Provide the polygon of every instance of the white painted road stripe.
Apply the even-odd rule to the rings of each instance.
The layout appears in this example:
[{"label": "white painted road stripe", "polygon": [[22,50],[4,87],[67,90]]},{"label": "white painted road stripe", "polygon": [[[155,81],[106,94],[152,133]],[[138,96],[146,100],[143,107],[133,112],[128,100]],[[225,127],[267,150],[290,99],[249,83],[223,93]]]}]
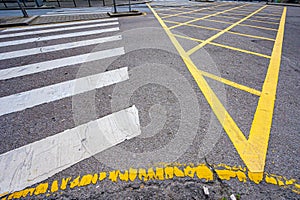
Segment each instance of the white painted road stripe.
[{"label": "white painted road stripe", "polygon": [[63,50],[80,47],[91,45],[98,44],[120,40],[121,40],[121,36],[113,36],[111,37],[107,37],[94,39],[88,40],[83,40],[75,42],[66,43],[48,46],[34,48],[8,52],[2,53],[0,53],[0,60],[9,59],[19,57],[32,55],[51,52],[62,50]]},{"label": "white painted road stripe", "polygon": [[121,48],[117,48],[106,50],[84,54],[81,55],[68,57],[59,59],[36,63],[23,66],[10,68],[2,70],[0,70],[0,80],[3,80],[26,75],[54,69],[62,67],[70,66],[87,62],[94,61],[106,58],[122,55],[125,53],[123,47]]},{"label": "white painted road stripe", "polygon": [[0,116],[11,113],[24,110],[24,109],[33,107],[41,104],[50,102],[58,100],[78,94],[93,90],[99,88],[106,86],[123,81],[129,79],[127,66],[119,69],[97,74],[64,82],[40,88],[35,89],[28,91],[3,97],[0,98]]},{"label": "white painted road stripe", "polygon": [[109,23],[91,24],[87,25],[75,26],[59,28],[49,29],[44,30],[30,31],[17,33],[13,33],[0,35],[0,39],[3,38],[15,37],[22,36],[30,35],[33,36],[37,34],[51,33],[56,32],[63,31],[76,30],[81,29],[94,28],[106,26],[118,25],[120,23],[118,22],[109,22]]},{"label": "white painted road stripe", "polygon": [[9,193],[23,189],[36,183],[40,182],[69,167],[104,150],[123,142],[124,140],[133,138],[141,134],[138,112],[135,106],[131,107],[79,126],[35,142],[0,155],[0,194]]},{"label": "white painted road stripe", "polygon": [[86,24],[95,23],[104,22],[115,21],[119,19],[117,18],[109,18],[105,19],[94,20],[82,21],[71,22],[59,23],[51,24],[41,25],[37,25],[26,27],[16,28],[12,28],[6,29],[1,32],[0,33],[7,32],[18,31],[22,31],[38,29],[45,28],[51,28],[67,26],[73,25]]},{"label": "white painted road stripe", "polygon": [[5,42],[0,42],[0,47],[5,47],[9,46],[22,44],[34,42],[41,41],[46,41],[50,40],[67,38],[74,37],[85,36],[97,34],[109,32],[117,31],[120,29],[117,27],[113,28],[111,28],[105,29],[95,30],[79,32],[70,33],[57,35],[53,35],[40,37],[34,38],[25,39],[9,41]]}]

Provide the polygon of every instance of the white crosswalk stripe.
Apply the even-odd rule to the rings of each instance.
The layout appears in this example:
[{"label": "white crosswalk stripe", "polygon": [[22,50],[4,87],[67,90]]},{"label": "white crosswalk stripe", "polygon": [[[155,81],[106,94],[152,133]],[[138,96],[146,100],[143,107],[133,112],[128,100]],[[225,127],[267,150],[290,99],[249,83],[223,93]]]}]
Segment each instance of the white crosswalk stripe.
[{"label": "white crosswalk stripe", "polygon": [[96,23],[105,22],[113,21],[117,21],[117,18],[109,18],[105,19],[91,20],[85,21],[67,22],[55,24],[53,24],[37,25],[26,27],[11,28],[2,30],[0,33],[4,33],[16,31],[24,31],[37,29],[46,28],[67,27],[65,26],[68,26],[86,24]]},{"label": "white crosswalk stripe", "polygon": [[[5,47],[0,55],[0,63],[8,67],[0,69],[0,82],[2,88],[10,87],[9,94],[2,94],[0,98],[0,118],[11,119],[18,121],[23,114],[33,109],[44,110],[50,103],[71,102],[75,95],[79,95],[95,90],[104,90],[105,87],[125,81],[129,79],[128,67],[124,66],[104,72],[98,72],[77,78],[70,78],[60,81],[59,77],[54,81],[41,86],[30,85],[29,89],[22,90],[23,82],[18,82],[14,85],[5,85],[12,81],[19,81],[23,78],[30,77],[33,81],[38,81],[43,77],[43,73],[55,74],[62,69],[72,70],[80,63],[83,67],[87,63],[91,64],[93,60],[97,62],[97,68],[105,58],[111,58],[125,54],[124,46],[117,46],[122,39],[121,34],[114,35],[119,29],[118,19],[105,19],[80,22],[78,27],[76,23],[55,24],[31,27],[8,29],[0,32],[0,47]],[[42,181],[67,168],[104,150],[141,134],[137,108],[133,106],[97,119],[91,119],[80,125],[63,130],[56,134],[47,133],[45,138],[35,141],[31,138],[26,145],[22,144],[15,149],[8,149],[0,155],[0,194],[14,192]],[[38,41],[51,41],[52,45],[45,45],[48,43],[42,43],[32,49],[33,43]],[[69,51],[75,50],[85,49],[84,54],[77,51],[70,56]],[[32,47],[21,48],[13,45],[28,44]],[[78,36],[88,36],[94,34],[93,39],[83,39]],[[46,54],[50,60],[42,60],[37,58]],[[86,53],[87,45],[95,50],[90,53]],[[37,37],[31,37],[37,34],[48,34],[52,35]],[[21,58],[27,64],[17,63],[18,59],[13,58]],[[55,53],[59,51],[55,58],[51,60],[51,52]],[[0,135],[0,140],[4,140],[6,136]],[[72,29],[73,33],[63,33]],[[84,148],[80,148],[84,140]],[[63,41],[68,37],[68,42]],[[61,78],[61,73],[56,75]],[[17,39],[20,35],[23,39]],[[58,112],[65,112],[63,109]],[[24,134],[24,138],[29,137]],[[28,57],[33,55],[37,57]],[[8,37],[10,41],[6,41]]]},{"label": "white crosswalk stripe", "polygon": [[41,37],[30,38],[18,40],[9,41],[5,42],[0,42],[0,47],[5,47],[14,45],[18,45],[23,44],[35,42],[47,41],[57,39],[68,38],[75,37],[92,35],[99,34],[103,33],[110,32],[118,31],[120,29],[117,27],[113,27],[115,28],[99,29],[100,30],[83,31],[71,33],[57,35],[53,35]]},{"label": "white crosswalk stripe", "polygon": [[0,80],[4,80],[16,77],[24,76],[25,75],[32,74],[44,71],[55,69],[62,67],[72,66],[74,65],[81,64],[87,62],[94,61],[106,58],[123,55],[124,53],[124,48],[115,48],[113,49],[99,51],[81,55],[68,57],[37,63],[27,65],[0,70]]},{"label": "white crosswalk stripe", "polygon": [[52,52],[61,50],[65,50],[73,48],[81,47],[96,44],[100,44],[102,43],[116,41],[121,39],[121,36],[111,36],[113,37],[96,38],[98,39],[85,40],[67,43],[60,44],[48,46],[34,48],[8,52],[2,53],[0,53],[0,60],[9,59],[24,56],[26,56],[38,54]]},{"label": "white crosswalk stripe", "polygon": [[105,26],[117,25],[119,23],[117,22],[110,22],[108,23],[93,24],[87,25],[75,26],[69,27],[63,28],[65,29],[60,28],[48,29],[44,30],[32,31],[16,33],[0,35],[0,39],[3,38],[15,37],[20,36],[31,35],[38,34],[51,33],[59,31],[66,31],[79,29],[96,28],[100,27]]}]

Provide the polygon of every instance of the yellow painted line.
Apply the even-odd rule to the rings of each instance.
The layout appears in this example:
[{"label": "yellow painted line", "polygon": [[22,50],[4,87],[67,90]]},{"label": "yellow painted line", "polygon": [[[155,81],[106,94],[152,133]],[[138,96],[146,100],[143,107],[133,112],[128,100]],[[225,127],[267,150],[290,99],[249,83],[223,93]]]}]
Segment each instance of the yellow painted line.
[{"label": "yellow painted line", "polygon": [[[145,168],[130,168],[126,170],[117,170],[96,172],[88,174],[80,175],[76,177],[65,177],[58,180],[54,180],[51,182],[45,182],[41,183],[35,187],[31,187],[11,194],[0,194],[1,200],[6,200],[28,198],[41,198],[41,195],[54,198],[57,193],[61,193],[68,188],[73,189],[95,185],[103,182],[104,181],[109,181],[114,183],[125,182],[133,182],[137,180],[144,182],[155,180],[160,181],[171,180],[175,178],[182,178],[197,179],[207,181],[217,180],[218,178],[222,180],[228,180],[235,179],[242,183],[253,180],[251,180],[251,176],[245,167],[239,166],[230,166],[223,164],[216,165],[203,163],[199,164],[163,163],[156,163],[153,167]],[[263,181],[267,184],[276,185],[280,188],[284,188],[300,194],[300,188],[296,179],[292,179],[277,175],[268,173],[263,173]]]},{"label": "yellow painted line", "polygon": [[[280,23],[276,22],[271,22],[258,20],[254,20],[250,18],[251,19],[246,20],[249,21],[251,21],[256,22],[268,24],[278,25]],[[242,18],[233,17],[225,16],[216,16],[214,17],[221,18],[235,19],[239,19],[238,20]]]},{"label": "yellow painted line", "polygon": [[[266,19],[271,20],[278,21],[281,19],[279,18],[265,17],[258,16],[254,16],[254,18]],[[229,13],[232,15],[237,15],[239,14]]]},{"label": "yellow painted line", "polygon": [[[241,36],[253,38],[264,40],[273,41],[275,41],[275,39],[269,38],[253,35],[240,33],[238,32],[229,31],[226,33],[228,33]],[[197,25],[191,24],[186,24],[185,26],[195,27],[203,29],[218,31],[222,31],[222,29],[220,29],[209,27]],[[182,23],[168,20],[164,20],[164,22],[177,24],[181,24]]]},{"label": "yellow painted line", "polygon": [[209,42],[208,44],[209,44],[220,47],[230,49],[236,51],[238,51],[244,53],[253,55],[269,59],[272,58],[268,55],[267,55],[255,52],[242,49],[230,46],[217,43],[213,42]]},{"label": "yellow painted line", "polygon": [[[237,48],[235,47],[225,45],[213,42],[209,42],[208,44],[224,48],[232,50],[237,51],[244,53],[253,55],[269,59],[271,58],[271,56],[263,54],[261,54],[259,53],[246,50]],[[183,35],[174,34],[174,36],[179,37],[185,39],[187,39],[199,42],[204,42],[204,40],[202,40],[194,38],[182,36]]]},{"label": "yellow painted line", "polygon": [[247,4],[237,7],[232,8],[219,12],[217,12],[213,14],[207,15],[203,17],[199,18],[196,18],[192,20],[176,25],[169,28],[170,30],[184,25],[198,21],[203,20],[207,18],[211,17],[224,13],[237,9],[241,7],[247,6],[245,5]]},{"label": "yellow painted line", "polygon": [[[240,24],[237,26],[242,26],[254,28],[260,29],[273,31],[277,31],[277,29],[270,28],[261,26],[257,26],[246,24]],[[231,22],[222,21],[218,20],[204,19],[205,21],[209,21],[218,23],[227,24],[234,24]]]},{"label": "yellow painted line", "polygon": [[255,89],[245,86],[229,80],[215,75],[207,72],[205,72],[201,70],[199,70],[202,75],[209,78],[223,83],[230,86],[244,91],[255,95],[258,96],[260,96],[261,92]]},{"label": "yellow painted line", "polygon": [[[284,28],[286,12],[286,7],[284,10],[280,23],[279,29],[274,46],[268,71],[264,87],[259,100],[259,105],[255,117],[254,122],[252,125],[249,137],[249,142],[242,132],[208,84],[191,59],[179,43],[175,37],[167,27],[164,22],[151,7],[148,3],[147,5],[157,19],[163,28],[177,50],[207,101],[236,149],[241,158],[249,170],[248,174],[250,179],[256,183],[258,183],[262,181],[269,135],[270,127],[263,127],[266,126],[271,126],[272,117],[274,105],[276,89],[278,77]],[[255,12],[243,19],[245,20],[255,14]],[[258,12],[266,7],[266,5],[255,11]],[[222,31],[224,33],[230,29],[228,28]],[[266,119],[262,117],[260,117],[265,115]],[[241,19],[236,25],[242,21]],[[250,135],[254,133],[254,137]],[[206,43],[210,42],[208,39]],[[260,144],[262,144],[260,148]]]},{"label": "yellow painted line", "polygon": [[210,42],[214,40],[231,29],[240,24],[249,18],[262,10],[268,6],[264,6],[258,9],[254,12],[235,23],[231,25],[225,29],[214,35],[203,42],[195,47],[188,51],[187,54],[189,55],[193,54],[193,53],[201,48]]},{"label": "yellow painted line", "polygon": [[[182,58],[188,69],[192,75],[197,84],[199,88],[202,92],[207,101],[210,106],[232,142],[237,150],[241,154],[246,150],[244,145],[248,142],[246,138],[234,121],[223,105],[204,78],[188,55],[178,42],[175,37],[167,27],[163,21],[151,7],[149,4],[147,4],[149,8],[153,13],[162,26]],[[256,176],[251,176],[254,181],[259,182],[262,178],[262,173]],[[256,152],[250,145],[247,151],[250,152]],[[244,157],[242,157],[247,166],[247,160],[245,161]]]},{"label": "yellow painted line", "polygon": [[284,7],[279,27],[269,65],[265,80],[262,89],[262,93],[259,99],[257,108],[254,117],[250,131],[248,142],[249,146],[254,147],[259,154],[260,160],[255,161],[255,166],[250,166],[257,169],[255,171],[262,171],[264,168],[265,162],[268,146],[269,137],[272,123],[273,113],[275,103],[277,86],[281,60],[282,46],[284,35],[284,30],[286,15],[286,7]]},{"label": "yellow painted line", "polygon": [[215,6],[208,7],[195,10],[186,12],[183,12],[175,14],[162,17],[163,19],[176,16],[184,14],[188,14],[196,12],[203,10],[207,10],[208,9],[222,6],[227,5],[229,4],[227,3],[223,3],[225,4],[222,4]]}]

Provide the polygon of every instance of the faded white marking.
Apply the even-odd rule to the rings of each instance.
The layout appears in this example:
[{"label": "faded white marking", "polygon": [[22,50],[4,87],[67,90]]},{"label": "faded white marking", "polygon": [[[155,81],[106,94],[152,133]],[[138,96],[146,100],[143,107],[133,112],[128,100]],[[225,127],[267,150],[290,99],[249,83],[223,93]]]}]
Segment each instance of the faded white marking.
[{"label": "faded white marking", "polygon": [[126,109],[76,127],[19,148],[0,155],[0,194],[7,192],[9,193],[23,189],[36,183],[40,182],[69,167],[104,150],[116,145],[126,140],[137,136],[141,134],[138,112],[135,106]]},{"label": "faded white marking", "polygon": [[0,70],[0,80],[3,80],[22,76],[36,73],[40,72],[54,69],[62,67],[70,66],[87,62],[94,61],[106,58],[122,55],[125,53],[123,47],[119,48],[117,48],[106,50],[85,54],[63,58],[48,61],[37,63],[22,66],[16,67]]},{"label": "faded white marking", "polygon": [[3,97],[0,98],[0,116],[11,113],[24,110],[24,109],[33,107],[41,104],[50,102],[58,100],[78,94],[93,90],[99,88],[106,86],[123,81],[129,79],[127,67],[118,69],[114,70],[89,76],[68,81],[40,88],[35,89],[28,91]]},{"label": "faded white marking", "polygon": [[73,37],[86,36],[103,33],[117,31],[120,29],[117,27],[114,28],[102,29],[97,30],[85,31],[63,34],[55,35],[45,36],[33,38],[23,39],[19,40],[15,40],[4,42],[0,42],[0,47],[5,47],[15,45],[24,44],[34,42],[43,41],[47,41],[57,39],[69,38]]},{"label": "faded white marking", "polygon": [[0,60],[9,59],[13,58],[26,56],[44,53],[52,52],[56,51],[63,50],[80,47],[84,46],[100,44],[102,43],[120,40],[122,36],[114,36],[110,37],[99,38],[88,40],[84,40],[73,42],[60,44],[48,46],[20,50],[2,53],[0,53]]}]

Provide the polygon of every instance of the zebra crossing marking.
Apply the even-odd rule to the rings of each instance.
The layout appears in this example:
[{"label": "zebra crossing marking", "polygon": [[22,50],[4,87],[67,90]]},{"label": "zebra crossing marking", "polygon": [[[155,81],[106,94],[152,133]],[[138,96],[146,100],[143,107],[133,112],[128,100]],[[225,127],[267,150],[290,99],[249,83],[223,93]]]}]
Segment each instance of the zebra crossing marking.
[{"label": "zebra crossing marking", "polygon": [[109,71],[81,78],[71,80],[39,88],[15,94],[3,97],[0,98],[0,116],[7,114],[24,110],[24,109],[47,103],[86,92],[116,83],[129,79],[127,67]]},{"label": "zebra crossing marking", "polygon": [[0,60],[10,59],[12,58],[28,56],[37,54],[53,52],[61,50],[71,49],[74,48],[86,46],[99,44],[109,42],[120,40],[121,40],[121,36],[112,36],[110,37],[99,38],[88,40],[82,40],[74,42],[65,43],[47,46],[40,47],[28,49],[19,50],[10,52],[0,53]]},{"label": "zebra crossing marking", "polygon": [[135,106],[131,107],[87,123],[32,143],[13,150],[0,155],[0,178],[1,182],[0,187],[0,194],[12,192],[23,189],[36,183],[40,182],[69,167],[104,150],[123,142],[124,140],[133,138],[141,134],[138,112]]},{"label": "zebra crossing marking", "polygon": [[41,30],[31,31],[15,33],[0,35],[0,39],[5,38],[16,37],[21,36],[32,35],[39,34],[50,33],[62,31],[66,31],[79,29],[96,28],[106,26],[118,25],[120,23],[118,22],[109,22],[109,23],[91,24],[88,25],[74,26],[62,28],[47,29]]},{"label": "zebra crossing marking", "polygon": [[100,60],[106,58],[123,55],[125,53],[123,47],[121,48],[117,48],[100,51],[74,56],[68,57],[52,60],[21,66],[0,70],[0,80],[4,80],[8,79],[22,76],[36,73],[49,70],[65,67],[92,61]]},{"label": "zebra crossing marking", "polygon": [[77,25],[82,24],[86,24],[102,22],[116,21],[119,19],[117,18],[106,18],[108,19],[90,20],[85,21],[67,22],[54,24],[36,25],[31,26],[27,27],[10,28],[2,30],[0,33],[0,34],[3,33],[17,31],[24,31],[37,29],[46,28],[51,28],[67,26]]},{"label": "zebra crossing marking", "polygon": [[34,42],[46,41],[58,39],[62,39],[74,37],[85,36],[98,34],[117,31],[119,30],[119,27],[113,27],[115,28],[100,29],[98,30],[84,31],[69,33],[56,35],[44,36],[39,37],[16,40],[4,42],[0,42],[0,47],[4,47],[23,44]]}]

